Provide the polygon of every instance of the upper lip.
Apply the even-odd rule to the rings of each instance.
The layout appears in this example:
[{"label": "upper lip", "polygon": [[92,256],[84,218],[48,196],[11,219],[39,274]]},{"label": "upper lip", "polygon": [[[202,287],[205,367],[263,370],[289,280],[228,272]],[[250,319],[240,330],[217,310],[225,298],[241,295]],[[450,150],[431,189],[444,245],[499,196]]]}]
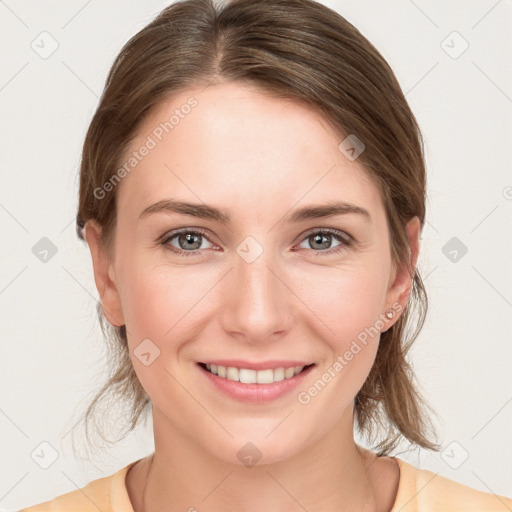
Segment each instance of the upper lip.
[{"label": "upper lip", "polygon": [[286,368],[295,367],[302,367],[310,365],[315,363],[302,361],[282,360],[275,360],[259,362],[252,362],[241,360],[234,360],[221,359],[215,360],[200,361],[204,364],[214,364],[218,366],[231,367],[237,367],[235,368],[258,370],[274,369],[282,367]]}]

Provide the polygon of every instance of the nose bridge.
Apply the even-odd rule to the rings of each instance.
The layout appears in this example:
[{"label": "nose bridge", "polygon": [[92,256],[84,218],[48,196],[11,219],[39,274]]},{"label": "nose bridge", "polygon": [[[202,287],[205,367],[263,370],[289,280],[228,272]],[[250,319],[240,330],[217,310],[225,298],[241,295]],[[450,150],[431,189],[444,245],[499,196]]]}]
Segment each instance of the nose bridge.
[{"label": "nose bridge", "polygon": [[231,280],[228,286],[233,287],[229,293],[230,297],[225,315],[226,324],[224,327],[229,331],[237,331],[249,338],[264,338],[289,327],[289,301],[286,297],[286,287],[279,276],[279,263],[274,256],[274,251],[257,246],[254,240],[246,240],[237,249]]}]

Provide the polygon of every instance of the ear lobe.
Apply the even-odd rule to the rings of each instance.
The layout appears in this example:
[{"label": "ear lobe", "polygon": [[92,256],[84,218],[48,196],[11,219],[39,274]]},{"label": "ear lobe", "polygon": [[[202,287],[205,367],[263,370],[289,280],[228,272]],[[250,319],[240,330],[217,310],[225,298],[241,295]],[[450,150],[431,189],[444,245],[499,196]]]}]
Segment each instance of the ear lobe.
[{"label": "ear lobe", "polygon": [[125,324],[122,312],[120,297],[115,282],[110,276],[114,274],[112,265],[100,243],[101,227],[95,220],[92,219],[87,221],[84,227],[84,236],[91,253],[95,282],[100,298],[102,310],[109,323],[115,326],[121,326]]},{"label": "ear lobe", "polygon": [[420,244],[419,240],[421,228],[419,219],[416,215],[408,223],[406,227],[406,232],[409,242],[409,261],[405,263],[398,269],[394,273],[394,281],[391,285],[388,291],[387,303],[389,307],[397,302],[401,304],[402,310],[406,307],[413,284],[414,272],[419,254]]}]

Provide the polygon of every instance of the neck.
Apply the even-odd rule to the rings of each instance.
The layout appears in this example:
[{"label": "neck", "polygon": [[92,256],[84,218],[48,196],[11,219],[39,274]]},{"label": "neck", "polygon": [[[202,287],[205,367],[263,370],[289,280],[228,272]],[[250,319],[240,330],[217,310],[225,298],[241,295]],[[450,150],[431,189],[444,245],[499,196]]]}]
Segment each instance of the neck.
[{"label": "neck", "polygon": [[[380,460],[372,453],[357,446],[353,439],[352,413],[324,436],[291,457],[271,464],[256,464],[252,466],[227,462],[216,457],[181,431],[173,427],[158,410],[154,409],[155,454],[144,460],[144,465],[126,481],[135,512],[158,512],[166,510],[199,510],[205,506],[211,511],[223,511],[227,509],[239,509],[249,512],[258,512],[262,509],[289,511],[324,511],[329,512],[390,510],[395,494],[391,479],[378,470]],[[388,458],[386,471],[391,470]]]}]

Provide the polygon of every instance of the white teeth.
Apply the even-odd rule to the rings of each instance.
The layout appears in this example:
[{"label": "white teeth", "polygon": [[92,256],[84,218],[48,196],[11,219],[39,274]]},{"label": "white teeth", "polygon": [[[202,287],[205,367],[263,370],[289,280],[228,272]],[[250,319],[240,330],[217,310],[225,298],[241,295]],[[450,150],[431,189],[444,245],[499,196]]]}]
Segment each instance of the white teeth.
[{"label": "white teeth", "polygon": [[279,381],[284,380],[285,376],[285,372],[284,368],[280,367],[273,370],[273,380],[275,381]]},{"label": "white teeth", "polygon": [[290,367],[292,368],[287,368],[284,373],[285,378],[290,378],[294,376],[295,372],[295,367]]},{"label": "white teeth", "polygon": [[[234,380],[238,380],[242,383],[255,383],[257,382],[256,377],[257,372],[255,370],[245,369],[240,369],[239,371],[237,370],[239,378],[240,379],[231,379]],[[229,377],[229,370],[232,368],[228,368],[228,379]]]},{"label": "white teeth", "polygon": [[260,384],[268,384],[290,378],[302,371],[304,367],[300,366],[287,368],[282,367],[274,369],[269,369],[256,371],[251,369],[240,369],[233,367],[228,367],[212,364],[206,364],[206,368],[213,374],[231,380],[249,384],[257,383]]},{"label": "white teeth", "polygon": [[227,370],[226,378],[230,380],[237,381],[239,381],[239,369],[234,367],[228,367]]},{"label": "white teeth", "polygon": [[274,371],[271,369],[266,369],[268,370],[254,371],[256,379],[256,382],[260,384],[269,384],[274,382]]}]

